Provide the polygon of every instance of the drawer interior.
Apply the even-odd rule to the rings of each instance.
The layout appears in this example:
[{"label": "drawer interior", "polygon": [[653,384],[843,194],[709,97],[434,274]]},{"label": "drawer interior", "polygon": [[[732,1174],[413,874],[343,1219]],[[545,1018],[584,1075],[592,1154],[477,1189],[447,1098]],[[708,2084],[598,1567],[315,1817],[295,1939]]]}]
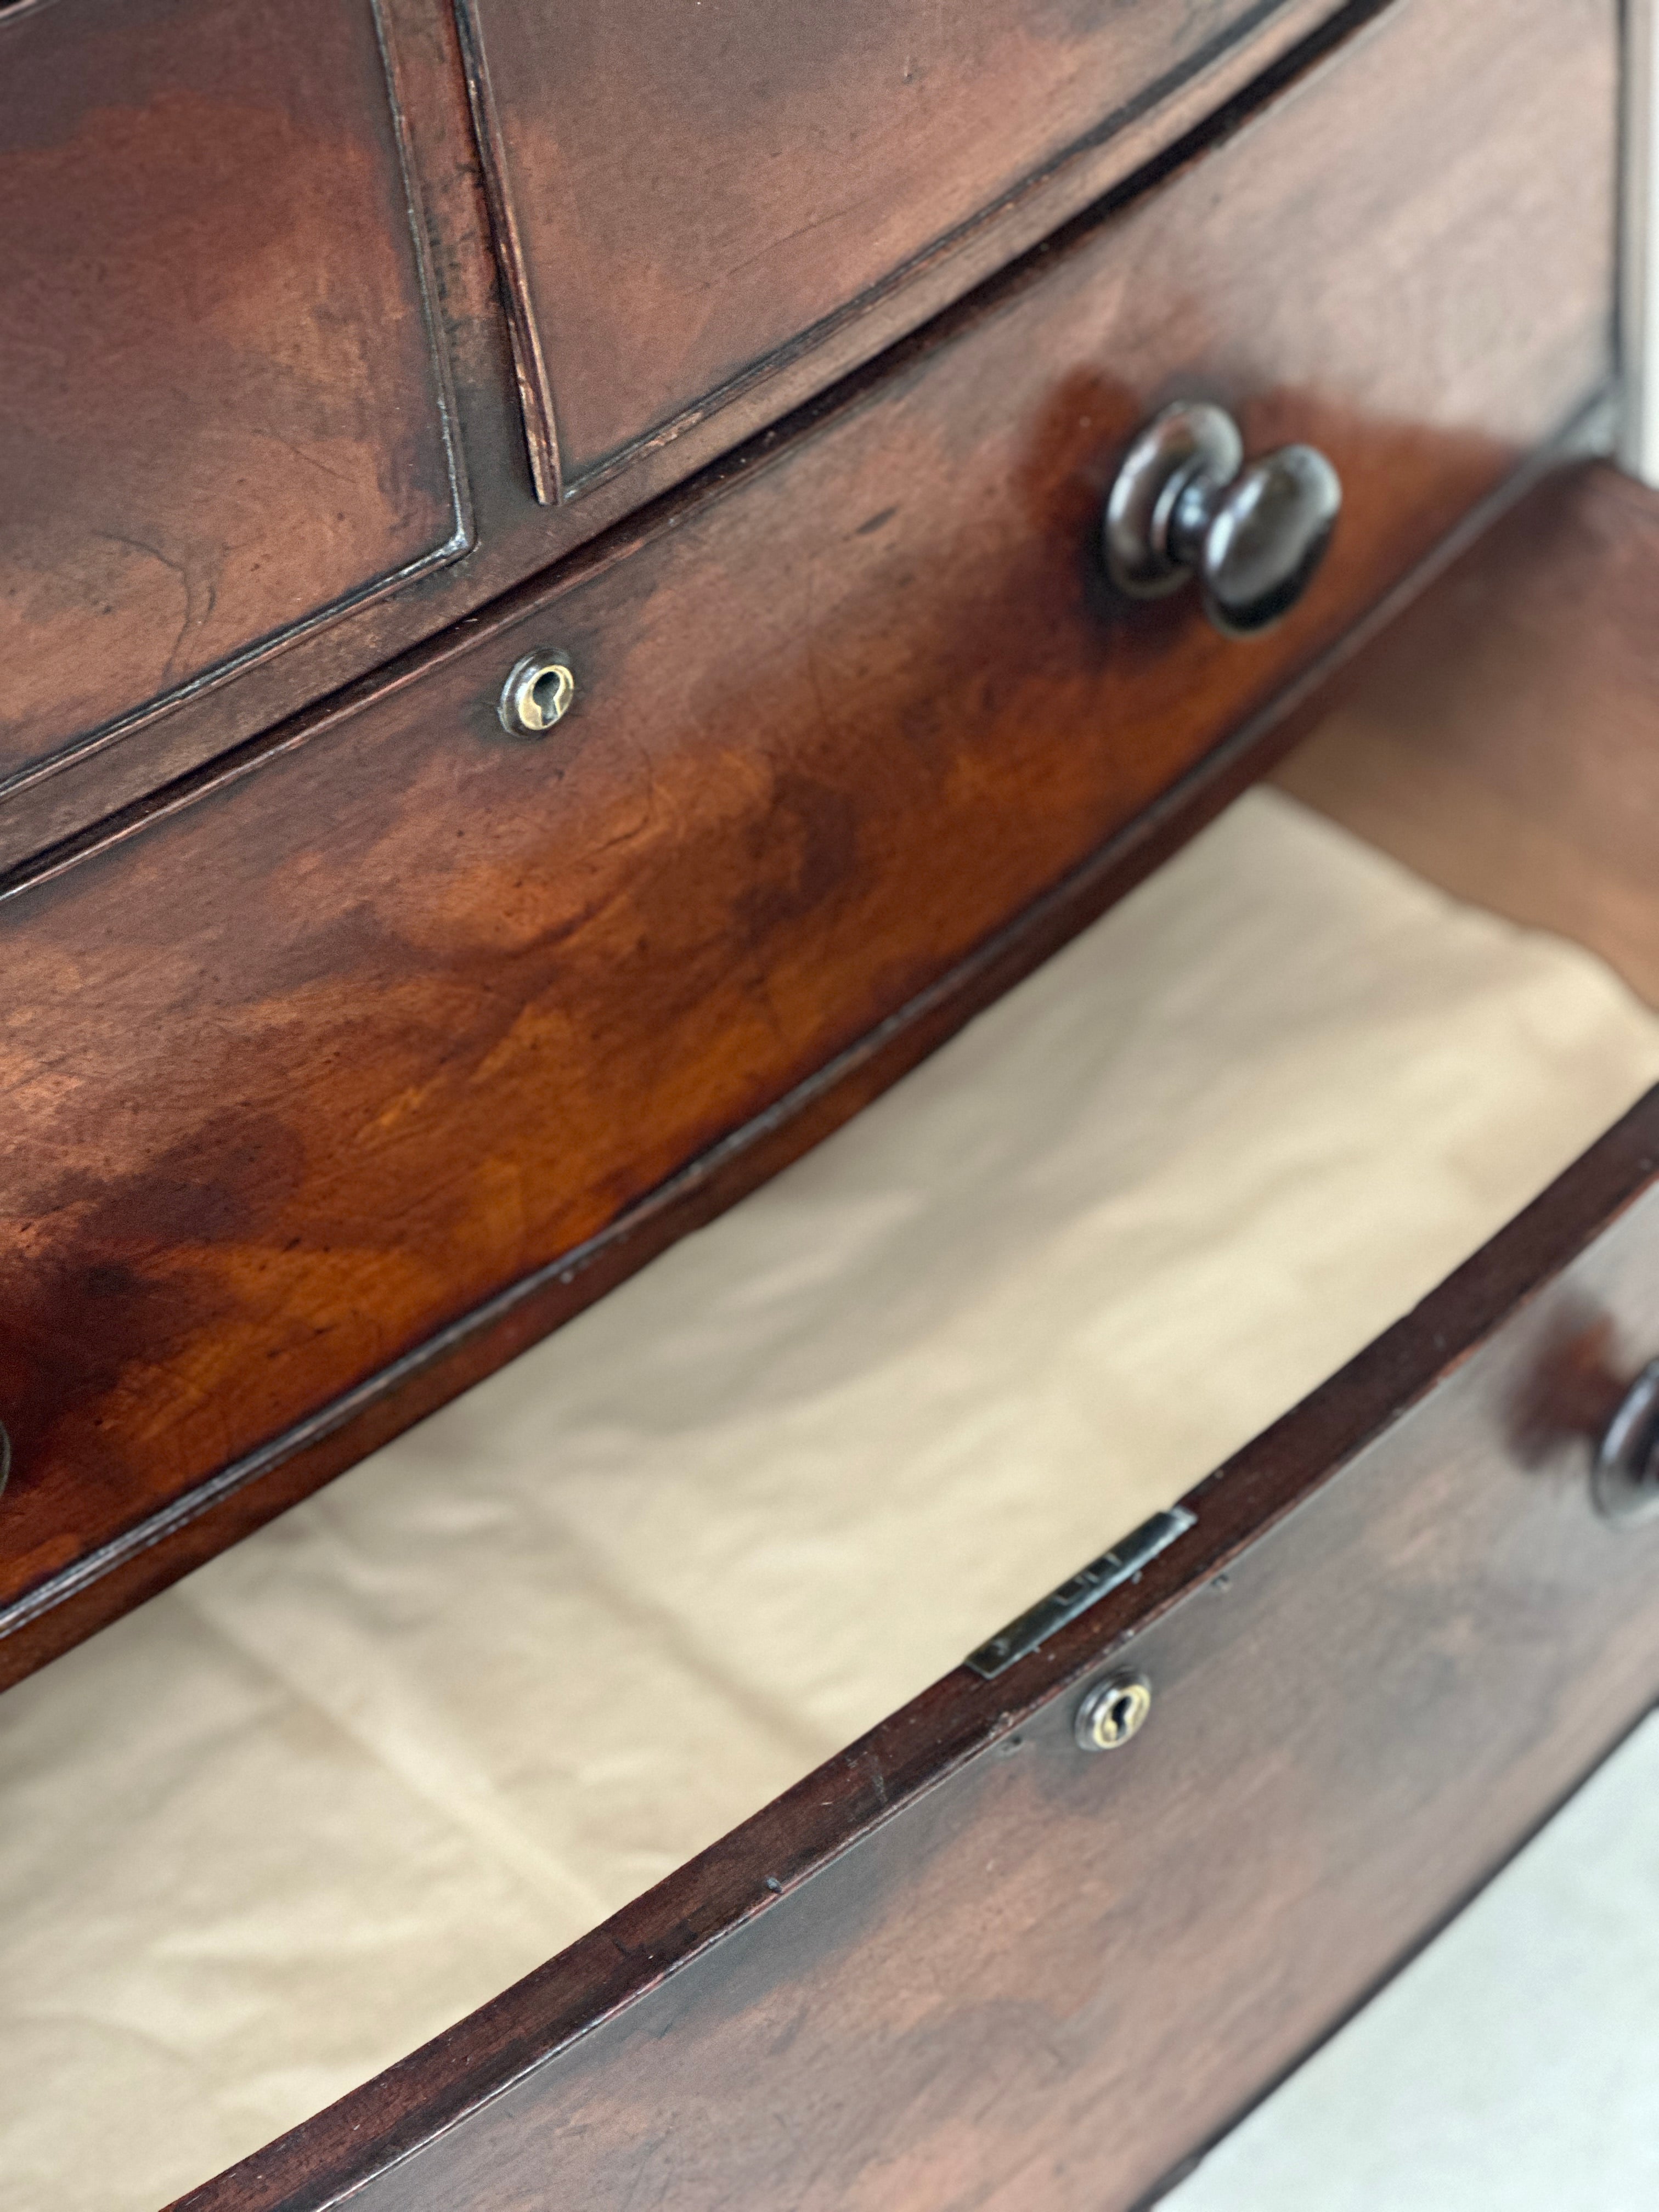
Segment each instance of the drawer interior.
[{"label": "drawer interior", "polygon": [[[1611,112],[1612,14],[1600,0],[1528,10],[1512,40],[1486,13],[1394,11],[1202,161],[1099,226],[1075,229],[866,377],[395,683],[322,720],[257,776],[208,775],[139,838],[90,842],[13,887],[14,1018],[46,1178],[10,1264],[34,1305],[4,1356],[33,1392],[9,1504],[19,1634],[154,1588],[216,1540],[210,1516],[268,1513],[343,1462],[380,1382],[497,1310],[504,1346],[602,1285],[657,1195],[731,1148],[735,1128],[755,1176],[939,1038],[938,994],[975,963],[981,1000],[1082,917],[1081,878],[1121,838],[1124,883],[1267,758],[1267,732],[1295,685],[1322,684],[1511,472],[1604,387],[1612,174],[1605,131],[1576,166],[1537,156]],[[33,2198],[146,2205],[300,2120],[564,1944],[646,1972],[650,1896],[692,1893],[685,1965],[786,1899],[718,1838],[834,1780],[789,1875],[788,1907],[887,1820],[882,1755],[851,1740],[910,1730],[905,1791],[967,1776],[1018,1852],[1044,1789],[1085,1826],[1053,1646],[1049,1691],[942,1720],[963,1653],[1089,1558],[1188,1491],[1429,1290],[1659,1075],[1645,712],[1653,506],[1602,472],[1551,483],[1352,675],[1350,696],[1286,768],[1104,923],[986,1014],[890,1099],[556,1340],[1,1706],[12,1817],[0,1837],[0,2066],[19,2092],[5,2167]],[[328,132],[356,149],[379,216],[354,249],[307,259],[385,327],[373,392],[343,404],[366,489],[295,598],[196,572],[231,535],[270,427],[238,404],[191,430],[201,546],[100,533],[96,559],[52,556],[150,655],[50,649],[15,744],[21,777],[447,558],[470,530],[377,9],[349,11],[349,66],[319,49],[266,92],[312,179]],[[536,119],[554,103],[512,40],[555,0],[462,0],[541,489],[615,475],[906,272],[907,235],[788,228],[788,188],[738,214],[744,280],[668,359],[581,302],[592,358],[560,353],[550,267],[579,295],[584,270],[663,246],[665,291],[709,289],[674,255],[661,178],[607,178],[610,123],[568,108],[551,179]],[[1351,521],[1324,586],[1253,662],[1192,634],[1191,609],[1118,639],[1079,562],[1119,434],[1188,385],[1243,413],[1251,441],[1312,428],[1343,465]],[[1601,1746],[1644,1679],[1638,1555],[1581,1510],[1556,1554],[1563,1490],[1516,1504],[1489,1422],[1468,1492],[1407,1480],[1325,1485],[1338,1534],[1294,1556],[1358,1562],[1374,1640],[1391,1633],[1413,1512],[1456,1521],[1489,1629],[1519,1589],[1547,1632],[1595,1611],[1604,1572],[1619,1597],[1588,1735]],[[969,20],[926,26],[950,51],[861,100],[857,70],[836,83],[889,204],[935,244],[975,219],[914,198],[904,179],[965,178],[974,196],[1030,177],[1076,131],[1063,99],[933,165],[923,120]],[[586,715],[530,804],[545,755],[501,748],[501,648],[552,620],[580,661]],[[1440,1910],[1594,1753],[1498,1761],[1504,1810],[1421,1894]],[[1275,10],[1157,5],[1111,17],[1124,55],[1202,63]],[[114,412],[72,380],[23,393],[26,472],[43,407],[75,412],[77,456],[161,387],[131,318]],[[422,2063],[469,2121],[513,2077],[483,2028]],[[638,1981],[575,2021],[592,2069],[648,2033]],[[1222,1489],[1259,1575],[1281,1529],[1249,1483]],[[1188,1607],[1188,1678],[1214,1683],[1236,1625]],[[490,2203],[370,2174],[363,2212]],[[995,1731],[1026,1711],[1042,1753],[997,1797]],[[73,498],[24,526],[27,624],[52,624],[27,529],[79,528]],[[120,131],[106,116],[76,189],[118,201]],[[908,26],[821,33],[879,75]],[[1048,58],[1098,109],[1075,8]],[[337,2201],[327,2124],[287,2212]],[[148,235],[96,301],[160,295]],[[199,317],[191,374],[234,368],[240,337]],[[284,2154],[211,2195],[273,2212]],[[1306,1805],[1349,1802],[1330,1747],[1303,1775]],[[225,887],[276,883],[295,943]],[[684,26],[671,106],[696,91],[703,28]],[[1436,1707],[1437,1759],[1491,1688]],[[81,0],[15,14],[15,40],[76,21]],[[1304,1610],[1305,1652],[1340,1644],[1328,1595]],[[592,2143],[638,2113],[610,2075]],[[776,590],[813,518],[803,607]],[[1478,172],[1463,161],[1494,103],[1508,119]],[[458,2161],[489,2164],[489,2130],[451,2130]],[[693,2033],[677,2041],[693,2106],[707,2103]],[[1110,720],[1103,751],[1077,743],[1080,709]],[[1316,2003],[1284,2035],[1285,2063],[1320,2027]]]},{"label": "drawer interior", "polygon": [[[574,1310],[685,1222],[811,1140],[1113,896],[1261,763],[1287,701],[1351,651],[1355,633],[1601,391],[1608,365],[1614,27],[1605,0],[1413,3],[1385,11],[1200,159],[1018,267],[904,353],[632,530],[499,606],[380,689],[322,710],[302,734],[0,902],[11,1010],[0,1042],[17,1237],[0,1248],[0,1401],[15,1449],[0,1562],[0,1680],[23,1671],[302,1494]],[[1171,395],[1199,393],[1234,410],[1252,453],[1311,437],[1346,487],[1331,555],[1301,605],[1248,647],[1217,633],[1187,592],[1138,607],[1112,598],[1097,559],[1100,511],[1127,440]],[[497,704],[515,663],[556,647],[577,669],[576,707],[549,742],[509,740]]]},{"label": "drawer interior", "polygon": [[1656,670],[1647,641],[1659,521],[1652,494],[1613,471],[1563,471],[1494,529],[1474,559],[1462,562],[1371,655],[1352,698],[1281,770],[1283,786],[1459,896],[1595,948],[1649,1005],[1659,1004],[1659,893],[1652,859],[1659,846],[1659,780],[1654,775]]},{"label": "drawer interior", "polygon": [[[20,1819],[9,1827],[2,2060],[31,2112],[5,2158],[56,2205],[146,2206],[247,2151],[578,1936],[908,1698],[1038,1594],[1189,1486],[1410,1305],[1659,1075],[1659,1021],[1589,955],[1453,902],[1286,797],[1260,793],[819,1151],[544,1345],[283,1520],[7,1697],[0,1710]],[[68,2136],[39,2122],[85,2066],[100,2075],[100,2111]]]}]

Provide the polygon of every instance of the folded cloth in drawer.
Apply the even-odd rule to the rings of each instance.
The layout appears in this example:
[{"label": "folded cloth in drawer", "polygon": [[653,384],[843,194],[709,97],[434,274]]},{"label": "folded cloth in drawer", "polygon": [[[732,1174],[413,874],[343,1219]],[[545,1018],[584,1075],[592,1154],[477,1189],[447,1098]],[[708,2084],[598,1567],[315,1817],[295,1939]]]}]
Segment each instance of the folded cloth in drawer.
[{"label": "folded cloth in drawer", "polygon": [[1659,1075],[1659,1024],[1587,955],[1453,904],[1284,798],[1261,792],[837,1137],[542,1346],[311,1501],[0,1700],[8,1814],[0,1836],[0,2160],[18,2202],[64,2212],[151,2206],[292,2124],[559,1948],[827,1756],[1225,1455],[1405,1309]]}]

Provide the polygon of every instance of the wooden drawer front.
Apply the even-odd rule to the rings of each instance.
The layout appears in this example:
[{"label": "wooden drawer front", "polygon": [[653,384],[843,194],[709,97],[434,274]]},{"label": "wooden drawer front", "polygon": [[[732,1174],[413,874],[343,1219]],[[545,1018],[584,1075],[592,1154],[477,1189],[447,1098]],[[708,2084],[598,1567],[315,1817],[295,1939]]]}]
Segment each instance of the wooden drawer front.
[{"label": "wooden drawer front", "polygon": [[[1425,1305],[1190,1496],[1195,1524],[1127,1585],[989,1683],[961,1668],[612,1921],[442,2039],[185,2203],[193,2212],[311,2212],[362,2181],[361,2212],[623,2212],[790,2205],[805,2212],[1124,2212],[1219,2131],[1465,1899],[1647,1709],[1659,1686],[1659,1527],[1614,1528],[1591,1507],[1589,1450],[1632,1374],[1659,1348],[1659,1091]],[[1140,1671],[1153,1693],[1141,1733],[1104,1757],[1079,1749],[1073,1723],[1085,1689],[1119,1668]]]},{"label": "wooden drawer front", "polygon": [[1158,1],[1125,10],[1087,0],[1044,0],[1015,11],[983,0],[944,10],[924,0],[866,0],[827,9],[807,0],[749,0],[701,9],[659,0],[459,0],[472,54],[482,142],[496,195],[498,235],[518,311],[532,441],[550,465],[556,453],[567,493],[616,457],[765,364],[1054,167],[1079,142],[1103,139],[1276,11],[1253,0]]},{"label": "wooden drawer front", "polygon": [[[395,1425],[447,1386],[398,1363],[515,1281],[527,1296],[485,1310],[495,1358],[592,1295],[668,1179],[827,1127],[823,1086],[902,1034],[913,1054],[968,1009],[953,978],[1012,975],[1126,880],[1113,840],[1341,635],[1605,375],[1614,15],[1598,0],[1409,0],[1267,116],[1121,217],[1072,240],[823,414],[580,561],[559,586],[498,613],[244,777],[0,908],[9,988],[3,1127],[16,1232],[0,1261],[0,1402],[17,1449],[0,1532],[13,1666],[50,1648],[43,1613],[118,1567],[129,1591],[155,1586],[215,1541],[209,1516],[287,1458],[313,1483],[350,1456],[349,1416]],[[1109,601],[1094,550],[1098,507],[1121,441],[1170,392],[1200,387],[1235,404],[1254,441],[1310,434],[1340,465],[1350,500],[1329,562],[1300,611],[1263,641],[1224,643],[1184,599],[1130,611]],[[505,738],[495,702],[508,665],[540,646],[566,648],[580,674],[577,707],[541,744]],[[1005,958],[998,933],[1051,896],[1058,908]]]},{"label": "wooden drawer front", "polygon": [[298,0],[276,9],[246,0],[40,0],[0,15],[0,793],[309,622],[460,549],[465,521],[372,0]]}]

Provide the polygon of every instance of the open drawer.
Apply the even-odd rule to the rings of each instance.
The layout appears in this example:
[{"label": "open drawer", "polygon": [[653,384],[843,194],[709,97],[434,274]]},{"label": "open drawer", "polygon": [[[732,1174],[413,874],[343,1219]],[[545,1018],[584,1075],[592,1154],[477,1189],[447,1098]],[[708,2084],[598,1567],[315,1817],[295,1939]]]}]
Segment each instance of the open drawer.
[{"label": "open drawer", "polygon": [[[577,1309],[665,1240],[832,1125],[1151,866],[1261,763],[1285,708],[1607,389],[1610,328],[1615,19],[1603,0],[1401,0],[1230,135],[1124,208],[1099,210],[809,413],[392,673],[0,896],[9,1010],[0,1051],[0,1128],[15,1238],[0,1257],[0,1409],[15,1451],[0,1526],[0,1680],[13,1679],[287,1504]],[[1331,553],[1299,605],[1265,637],[1224,638],[1183,595],[1133,605],[1109,591],[1099,551],[1101,508],[1127,441],[1173,397],[1229,406],[1252,451],[1316,440],[1346,488]],[[556,649],[574,671],[574,705],[538,743],[504,734],[497,704],[515,666]]]},{"label": "open drawer", "polygon": [[[407,2061],[184,2202],[195,2212],[299,2212],[342,2200],[381,2207],[609,2205],[1132,2206],[1182,2166],[1462,1903],[1648,1707],[1659,1685],[1659,1613],[1651,1594],[1656,1529],[1597,1505],[1640,1504],[1656,1424],[1632,1389],[1659,1341],[1659,1094],[1652,1095],[1427,1300],[1192,1492],[1113,1588],[1109,1567],[1007,1650],[959,1668],[539,1970]],[[1547,488],[1445,586],[1468,608],[1501,578],[1493,622],[1519,622],[1540,651],[1566,605],[1543,548],[1606,549],[1589,588],[1608,617],[1589,675],[1637,696],[1647,670],[1640,550],[1659,559],[1659,509],[1595,470]],[[529,1762],[562,1757],[558,1704],[582,1676],[556,1641],[533,1650],[500,1723]],[[500,1505],[489,1483],[457,1485],[454,1449],[438,1438],[428,1483],[464,1577],[467,1528]],[[1437,617],[1433,600],[1383,652],[1430,687],[1418,705],[1452,757],[1457,732],[1424,641]],[[1137,1680],[1151,1692],[1142,1728],[1103,1753],[1079,1738],[1097,1688],[1116,1682],[1134,1719]],[[349,1571],[379,1590],[389,1620],[411,1610],[401,1553],[358,1543]],[[624,1565],[636,1494],[599,1469],[591,1506]],[[1345,713],[1349,728],[1373,733],[1391,688],[1362,672]],[[1540,1006],[1528,1015],[1570,1076],[1583,1040]],[[1485,632],[1462,629],[1451,666],[1511,665]],[[1557,700],[1574,760],[1596,757],[1570,688]],[[1322,758],[1334,793],[1333,725],[1295,767]],[[1581,776],[1579,820],[1595,817],[1595,777]],[[1233,1230],[1218,1208],[1203,1229],[1222,1244]],[[1313,856],[1291,842],[1281,874]],[[696,1364],[696,1314],[680,1350]]]},{"label": "open drawer", "polygon": [[[992,1680],[962,1668],[550,1966],[309,2125],[183,2202],[194,2212],[299,2212],[341,2200],[374,2208],[823,2206],[1129,2208],[1172,2174],[1453,1911],[1650,1705],[1659,1683],[1658,1530],[1617,1528],[1592,1506],[1589,1458],[1632,1372],[1659,1340],[1659,1099],[1653,1098],[1425,1305],[1188,1498],[1194,1522],[1141,1571]],[[1146,1726],[1105,1757],[1079,1747],[1079,1718],[1103,1680],[1151,1685]]]},{"label": "open drawer", "polygon": [[[1610,255],[1611,9],[1400,0],[1249,125],[1127,205],[1089,220],[775,435],[388,676],[8,889],[15,1243],[4,1274],[0,1402],[18,1449],[0,1523],[1,1661],[21,1674],[440,1404],[820,1136],[1138,878],[1285,743],[1285,708],[1605,386]],[[1492,1243],[1143,1534],[482,2010],[182,2203],[196,2212],[659,2207],[1126,2208],[1158,2187],[1454,1910],[1629,1727],[1659,1689],[1653,1530],[1641,1525],[1659,1437],[1641,1381],[1659,1346],[1659,1094],[1650,1094]],[[1316,435],[1349,486],[1345,530],[1307,603],[1253,655],[1212,637],[1188,605],[1131,613],[1105,591],[1093,550],[1104,484],[1136,423],[1177,391],[1231,403],[1255,441]],[[1565,513],[1621,582],[1585,696],[1642,697],[1654,508],[1595,472],[1548,490],[1438,591],[1529,549],[1528,650],[1571,656],[1544,556]],[[568,653],[578,704],[545,746],[507,738],[496,714],[507,668],[547,644]],[[1610,784],[1564,712],[1579,865],[1613,848],[1628,816],[1632,758]],[[1410,750],[1370,742],[1358,787],[1324,755],[1307,795],[1393,822],[1372,770],[1414,775]],[[1547,922],[1577,914],[1534,878],[1510,903]],[[1504,904],[1501,836],[1467,882]],[[1614,952],[1644,941],[1637,869]]]}]

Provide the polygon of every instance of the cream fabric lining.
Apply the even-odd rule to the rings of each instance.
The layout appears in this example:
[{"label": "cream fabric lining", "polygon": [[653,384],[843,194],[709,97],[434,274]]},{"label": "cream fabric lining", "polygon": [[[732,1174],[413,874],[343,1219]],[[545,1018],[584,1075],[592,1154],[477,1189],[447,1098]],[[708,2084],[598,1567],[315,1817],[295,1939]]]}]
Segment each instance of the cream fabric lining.
[{"label": "cream fabric lining", "polygon": [[1587,955],[1455,905],[1284,798],[1261,792],[843,1133],[560,1334],[289,1516],[0,1701],[0,2160],[7,2202],[34,2212],[139,2212],[257,2147],[558,1950],[958,1660],[971,1645],[1218,1462],[1427,1290],[1659,1075],[1659,1024]]}]

